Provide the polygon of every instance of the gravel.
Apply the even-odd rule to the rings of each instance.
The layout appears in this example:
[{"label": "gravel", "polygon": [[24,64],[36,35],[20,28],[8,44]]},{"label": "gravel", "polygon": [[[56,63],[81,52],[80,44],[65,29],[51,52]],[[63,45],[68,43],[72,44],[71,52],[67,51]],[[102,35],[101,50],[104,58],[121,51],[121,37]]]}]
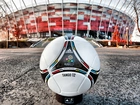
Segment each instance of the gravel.
[{"label": "gravel", "polygon": [[[99,55],[101,63],[101,71],[96,83],[88,92],[84,93],[83,97],[83,101],[77,105],[140,105],[140,50],[138,49],[128,49],[106,48],[96,48],[97,51]],[[55,93],[53,93],[43,81],[40,74],[39,69],[39,62],[41,53],[43,49],[35,48],[31,48],[27,49],[11,49],[7,50],[5,49],[1,49],[0,56],[0,105],[62,105],[62,104],[56,101],[55,98]]]}]

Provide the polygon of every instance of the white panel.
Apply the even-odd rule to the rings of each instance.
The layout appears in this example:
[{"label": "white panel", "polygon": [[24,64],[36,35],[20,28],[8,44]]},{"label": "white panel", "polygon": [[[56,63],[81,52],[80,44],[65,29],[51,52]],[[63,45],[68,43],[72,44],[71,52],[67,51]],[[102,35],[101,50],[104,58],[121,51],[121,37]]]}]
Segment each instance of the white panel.
[{"label": "white panel", "polygon": [[42,10],[46,10],[46,5],[44,6],[38,6],[39,10],[41,11]]},{"label": "white panel", "polygon": [[104,29],[104,26],[100,26],[99,29]]},{"label": "white panel", "polygon": [[106,15],[107,18],[110,18],[112,16],[110,15]]},{"label": "white panel", "polygon": [[20,19],[20,17],[17,17],[16,20],[19,21]]},{"label": "white panel", "polygon": [[105,17],[102,17],[102,20],[109,20]]},{"label": "white panel", "polygon": [[140,34],[137,28],[137,25],[135,25],[134,31],[133,31],[131,39],[133,42],[140,42]]},{"label": "white panel", "polygon": [[86,9],[84,8],[88,5],[84,4],[79,4],[79,8],[81,8]]},{"label": "white panel", "polygon": [[62,12],[55,12],[55,15],[58,16],[62,16]]},{"label": "white panel", "polygon": [[91,44],[87,41],[86,40],[81,38],[77,36],[77,37],[74,38],[74,40],[75,46],[79,54],[82,58],[89,66],[95,70],[99,70],[100,68],[100,64],[99,60],[96,61],[97,66],[93,66],[95,67],[91,66],[93,65],[93,62],[97,56],[98,59],[99,59],[98,56],[97,52],[95,50]]},{"label": "white panel", "polygon": [[30,23],[30,19],[28,19],[24,21],[26,22],[24,23],[29,24]]},{"label": "white panel", "polygon": [[84,15],[78,15],[78,20],[83,20],[84,19]]},{"label": "white panel", "polygon": [[112,25],[109,25],[109,28],[112,28]]},{"label": "white panel", "polygon": [[36,0],[36,1],[38,5],[42,4],[46,4],[46,0]]},{"label": "white panel", "polygon": [[83,22],[83,25],[89,25],[91,23],[87,22]]},{"label": "white panel", "polygon": [[76,0],[64,0],[64,2],[69,2],[67,3],[72,2],[76,3]]},{"label": "white panel", "polygon": [[47,16],[42,16],[42,21],[48,21],[48,20]]},{"label": "white panel", "polygon": [[56,93],[60,93],[61,92],[61,88],[59,88],[59,86],[53,77],[51,77],[48,81],[48,85],[51,90]]},{"label": "white panel", "polygon": [[34,15],[30,15],[30,20],[35,20],[35,19]]},{"label": "white panel", "polygon": [[96,14],[96,16],[102,16],[102,14]]},{"label": "white panel", "polygon": [[63,17],[63,20],[70,20],[70,17]]},{"label": "white panel", "polygon": [[96,20],[96,18],[91,18],[91,20]]},{"label": "white panel", "polygon": [[[86,92],[91,86],[91,81],[84,75],[80,73],[72,72],[64,72],[56,74],[49,78],[51,79],[48,80],[48,84],[50,88],[50,89],[58,94],[65,96],[74,96],[82,94]],[[67,74],[66,75],[68,74],[70,76],[63,76],[63,75]],[[75,75],[72,75],[73,74]]]},{"label": "white panel", "polygon": [[50,42],[46,47],[43,52],[41,56],[40,63],[40,68],[41,70],[48,69],[48,65],[49,67],[57,58],[60,54],[64,45],[64,41],[65,41],[64,37],[60,37]]},{"label": "white panel", "polygon": [[55,4],[55,9],[59,9],[62,8],[61,4]]},{"label": "white panel", "polygon": [[74,9],[70,9],[70,14],[76,14],[77,12],[76,11],[78,10]]},{"label": "white panel", "polygon": [[32,25],[30,26],[35,26],[37,24],[33,23],[29,23]]},{"label": "white panel", "polygon": [[96,13],[92,13],[93,16],[96,16],[98,14]]},{"label": "white panel", "polygon": [[77,6],[73,5],[66,4],[65,3],[64,8],[77,8]]},{"label": "white panel", "polygon": [[39,13],[34,13],[34,16],[37,17],[39,16]]},{"label": "white panel", "polygon": [[97,10],[98,9],[96,5],[95,7],[93,4],[93,8],[92,6],[93,10]]},{"label": "white panel", "polygon": [[55,12],[55,9],[51,9],[53,10],[49,10],[49,14],[51,12]]},{"label": "white panel", "polygon": [[57,24],[55,23],[49,23],[49,26],[55,26]]},{"label": "white panel", "polygon": [[62,13],[64,14],[70,14],[70,12],[69,11],[65,11],[65,12]]},{"label": "white panel", "polygon": [[85,16],[86,14],[89,15],[90,15],[91,11],[89,10],[90,11],[85,10],[84,12]]},{"label": "white panel", "polygon": [[70,20],[70,22],[76,22],[76,20]]}]

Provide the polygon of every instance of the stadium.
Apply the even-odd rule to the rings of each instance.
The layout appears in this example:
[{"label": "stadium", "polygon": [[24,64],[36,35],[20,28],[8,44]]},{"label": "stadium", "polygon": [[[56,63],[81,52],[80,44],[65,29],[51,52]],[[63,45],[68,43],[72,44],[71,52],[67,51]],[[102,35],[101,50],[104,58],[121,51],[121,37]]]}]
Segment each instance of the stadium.
[{"label": "stadium", "polygon": [[61,1],[53,0],[1,0],[1,5],[0,12],[1,10],[0,27],[1,28],[0,35],[0,39],[3,40],[7,38],[7,35],[9,35],[9,39],[13,40],[15,37],[24,38],[40,38],[58,36],[64,35],[68,33],[69,34],[77,35],[83,37],[91,37],[101,39],[111,39],[112,36],[115,30],[115,26],[116,26],[121,38],[123,38],[125,33],[126,33],[126,27],[129,27],[130,32],[129,34],[131,35],[133,31],[134,27],[134,19],[135,15],[133,10],[130,4],[131,3],[126,0],[116,0],[115,4],[112,0],[105,0],[107,1],[97,0],[59,0]]}]

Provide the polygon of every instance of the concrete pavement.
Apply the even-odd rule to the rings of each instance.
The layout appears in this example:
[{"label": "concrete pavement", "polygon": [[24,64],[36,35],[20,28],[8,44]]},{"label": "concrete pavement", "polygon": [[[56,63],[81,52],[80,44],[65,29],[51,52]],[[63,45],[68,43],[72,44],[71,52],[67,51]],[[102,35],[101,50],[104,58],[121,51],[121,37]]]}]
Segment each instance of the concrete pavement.
[{"label": "concrete pavement", "polygon": [[[96,83],[88,92],[84,94],[83,101],[77,105],[140,105],[140,50],[138,49],[129,49],[107,48],[96,48],[97,51],[99,55],[101,63],[101,71]],[[55,100],[55,95],[47,86],[43,81],[40,75],[39,68],[39,61],[41,53],[43,49],[41,48],[28,48],[24,49],[0,49],[0,105],[62,105]]]}]

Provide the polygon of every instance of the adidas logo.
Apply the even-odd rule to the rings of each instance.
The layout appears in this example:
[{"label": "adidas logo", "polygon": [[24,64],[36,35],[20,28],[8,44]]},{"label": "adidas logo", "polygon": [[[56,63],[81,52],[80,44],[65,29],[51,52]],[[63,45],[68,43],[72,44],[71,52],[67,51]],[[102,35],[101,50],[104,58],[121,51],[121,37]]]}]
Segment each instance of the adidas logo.
[{"label": "adidas logo", "polygon": [[69,49],[65,52],[68,53],[73,53],[71,49]]}]

